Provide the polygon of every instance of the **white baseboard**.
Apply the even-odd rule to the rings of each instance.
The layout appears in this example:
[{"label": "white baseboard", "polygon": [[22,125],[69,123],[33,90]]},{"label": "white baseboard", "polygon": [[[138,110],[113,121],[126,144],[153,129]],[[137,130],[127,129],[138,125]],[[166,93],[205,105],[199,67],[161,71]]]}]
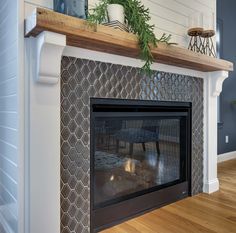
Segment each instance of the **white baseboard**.
[{"label": "white baseboard", "polygon": [[219,163],[233,159],[236,159],[236,151],[234,151],[232,152],[226,153],[218,155],[217,159],[218,163]]},{"label": "white baseboard", "polygon": [[206,193],[210,194],[215,192],[219,190],[219,181],[217,177],[216,179],[208,181],[209,182],[204,182],[203,187],[203,192]]}]

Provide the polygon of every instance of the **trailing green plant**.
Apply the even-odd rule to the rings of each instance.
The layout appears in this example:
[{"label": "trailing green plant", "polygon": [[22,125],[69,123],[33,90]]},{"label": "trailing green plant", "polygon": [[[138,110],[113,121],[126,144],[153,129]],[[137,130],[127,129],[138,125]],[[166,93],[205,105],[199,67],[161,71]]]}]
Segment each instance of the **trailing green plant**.
[{"label": "trailing green plant", "polygon": [[148,24],[151,18],[149,8],[147,8],[142,4],[140,0],[100,0],[99,4],[96,5],[90,12],[88,18],[89,23],[94,24],[100,24],[108,20],[107,11],[107,6],[110,4],[121,4],[124,8],[125,18],[125,22],[133,33],[137,35],[140,49],[140,57],[145,63],[142,68],[142,71],[146,74],[150,76],[152,73],[151,69],[151,65],[153,62],[153,56],[151,52],[151,47],[157,47],[158,43],[162,42],[168,44],[172,36],[170,35],[163,34],[161,38],[157,39],[154,32],[155,25]]}]

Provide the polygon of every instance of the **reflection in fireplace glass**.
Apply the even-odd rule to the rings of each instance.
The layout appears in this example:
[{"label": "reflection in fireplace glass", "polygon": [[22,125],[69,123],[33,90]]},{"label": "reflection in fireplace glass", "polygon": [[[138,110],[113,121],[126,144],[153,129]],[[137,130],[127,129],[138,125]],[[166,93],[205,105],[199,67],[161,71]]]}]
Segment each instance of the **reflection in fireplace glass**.
[{"label": "reflection in fireplace glass", "polygon": [[125,196],[173,182],[180,179],[180,117],[170,118],[166,117],[162,119],[161,117],[150,118],[146,117],[140,118],[130,118],[109,117],[105,118],[97,118],[95,122],[95,137],[94,160],[94,205],[100,205]]}]

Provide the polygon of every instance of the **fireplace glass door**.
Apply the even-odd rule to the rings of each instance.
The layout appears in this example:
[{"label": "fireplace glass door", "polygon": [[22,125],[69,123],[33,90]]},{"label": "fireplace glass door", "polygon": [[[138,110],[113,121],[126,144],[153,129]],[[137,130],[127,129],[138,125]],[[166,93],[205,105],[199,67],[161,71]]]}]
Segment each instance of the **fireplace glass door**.
[{"label": "fireplace glass door", "polygon": [[180,113],[164,112],[160,113],[154,112],[141,112],[137,113],[131,112],[102,112],[95,115],[93,126],[93,176],[93,202],[95,208],[103,207],[112,204],[140,195],[179,183],[186,180],[186,131],[187,127],[186,122],[186,114],[181,112]]}]

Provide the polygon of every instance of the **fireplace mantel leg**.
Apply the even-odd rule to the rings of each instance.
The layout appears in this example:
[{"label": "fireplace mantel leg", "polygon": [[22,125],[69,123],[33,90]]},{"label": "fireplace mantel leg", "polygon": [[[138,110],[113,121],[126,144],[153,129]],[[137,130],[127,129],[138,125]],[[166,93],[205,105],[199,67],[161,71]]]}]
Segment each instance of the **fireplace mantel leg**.
[{"label": "fireplace mantel leg", "polygon": [[26,48],[26,60],[27,68],[26,73],[27,85],[26,90],[28,90],[27,95],[28,104],[26,105],[27,121],[26,121],[28,145],[26,146],[28,149],[26,157],[26,167],[28,167],[27,176],[26,175],[28,192],[27,201],[27,206],[30,217],[25,232],[30,233],[60,233],[60,81],[60,73],[61,59],[63,50],[66,45],[66,36],[55,33],[45,32],[34,39],[27,39]]},{"label": "fireplace mantel leg", "polygon": [[219,72],[214,72],[208,73],[208,77],[203,81],[205,82],[204,87],[204,97],[205,105],[204,103],[205,108],[204,112],[205,116],[205,120],[204,125],[205,123],[204,142],[205,146],[204,147],[204,174],[203,191],[207,193],[212,193],[219,190],[219,182],[217,176],[217,99],[220,94],[222,90],[222,86],[224,81],[228,76],[228,72],[221,71]]}]

